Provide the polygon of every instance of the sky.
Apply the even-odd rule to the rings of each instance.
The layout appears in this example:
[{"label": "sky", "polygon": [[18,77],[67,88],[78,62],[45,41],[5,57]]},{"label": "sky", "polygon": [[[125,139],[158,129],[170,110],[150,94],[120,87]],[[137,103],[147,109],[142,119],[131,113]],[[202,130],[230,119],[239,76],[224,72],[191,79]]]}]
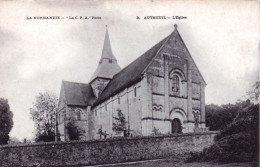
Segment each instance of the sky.
[{"label": "sky", "polygon": [[[206,89],[206,104],[220,104],[235,103],[239,98],[243,97],[250,88],[258,79],[258,64],[259,18],[257,1],[173,1],[105,1],[101,2],[95,1],[68,1],[64,0],[58,1],[23,0],[19,1],[0,1],[0,97],[7,98],[11,109],[14,115],[14,127],[9,135],[20,139],[33,137],[34,124],[30,118],[29,109],[38,93],[46,91],[53,91],[58,97],[62,80],[87,83],[94,72],[101,56],[105,33],[105,25],[107,25],[113,52],[118,61],[119,65],[123,68],[169,34],[174,30],[174,24],[178,24],[178,30],[205,80],[207,84]],[[175,19],[145,20],[144,16],[183,16],[188,18],[180,20]],[[66,18],[55,20],[26,19],[34,16],[58,16]],[[73,20],[65,17],[88,16],[102,17],[101,19]],[[135,19],[138,15],[142,19]]]}]

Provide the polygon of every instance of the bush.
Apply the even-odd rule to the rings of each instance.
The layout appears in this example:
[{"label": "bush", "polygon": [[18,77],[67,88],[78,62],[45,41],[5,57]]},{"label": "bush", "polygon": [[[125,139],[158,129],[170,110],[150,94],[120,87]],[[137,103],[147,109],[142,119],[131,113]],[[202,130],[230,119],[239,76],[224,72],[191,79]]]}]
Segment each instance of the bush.
[{"label": "bush", "polygon": [[205,106],[206,116],[206,125],[211,131],[220,130],[226,128],[227,125],[230,124],[237,115],[239,110],[242,108],[243,108],[249,104],[250,104],[250,101],[241,101],[243,102],[238,102],[235,104],[231,104],[221,105],[221,106],[213,104],[207,105]]},{"label": "bush", "polygon": [[210,147],[205,149],[200,153],[191,153],[190,157],[186,160],[189,162],[194,161],[210,161],[230,163],[233,162],[241,162],[252,161],[258,157],[259,149],[258,151],[259,146],[258,139],[259,134],[258,130],[259,114],[259,105],[252,105],[246,106],[238,111],[238,114],[232,122],[227,127],[220,131],[220,134],[216,135],[215,140],[215,144]]}]

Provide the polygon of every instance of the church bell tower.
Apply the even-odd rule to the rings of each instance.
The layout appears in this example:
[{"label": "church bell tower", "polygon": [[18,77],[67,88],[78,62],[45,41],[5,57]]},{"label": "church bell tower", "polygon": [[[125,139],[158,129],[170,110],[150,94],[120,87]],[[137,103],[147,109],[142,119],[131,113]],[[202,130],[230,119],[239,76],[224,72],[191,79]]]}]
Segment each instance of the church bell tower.
[{"label": "church bell tower", "polygon": [[114,75],[118,73],[121,69],[117,62],[117,61],[112,52],[109,36],[107,27],[106,25],[106,30],[104,43],[103,48],[102,55],[97,68],[90,80],[90,83],[96,97],[100,97],[99,96],[102,92],[106,86],[113,77]]}]

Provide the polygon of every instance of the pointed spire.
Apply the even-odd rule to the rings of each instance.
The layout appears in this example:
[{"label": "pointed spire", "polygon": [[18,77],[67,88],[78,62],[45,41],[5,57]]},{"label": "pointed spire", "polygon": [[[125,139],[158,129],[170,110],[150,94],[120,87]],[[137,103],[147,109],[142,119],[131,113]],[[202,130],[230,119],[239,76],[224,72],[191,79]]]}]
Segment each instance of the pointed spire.
[{"label": "pointed spire", "polygon": [[101,60],[104,59],[115,59],[114,55],[113,55],[110,42],[110,38],[109,37],[107,25],[106,26],[106,31],[104,43],[103,48]]},{"label": "pointed spire", "polygon": [[121,70],[120,66],[118,65],[117,61],[112,52],[109,36],[108,31],[107,24],[106,26],[106,30],[104,42],[102,54],[101,58],[99,62],[99,64],[96,70],[91,78],[90,82],[95,81],[93,80],[99,77],[99,78],[103,78],[112,79],[113,76]]},{"label": "pointed spire", "polygon": [[178,25],[177,27],[177,24],[174,24],[174,29],[177,29]]}]

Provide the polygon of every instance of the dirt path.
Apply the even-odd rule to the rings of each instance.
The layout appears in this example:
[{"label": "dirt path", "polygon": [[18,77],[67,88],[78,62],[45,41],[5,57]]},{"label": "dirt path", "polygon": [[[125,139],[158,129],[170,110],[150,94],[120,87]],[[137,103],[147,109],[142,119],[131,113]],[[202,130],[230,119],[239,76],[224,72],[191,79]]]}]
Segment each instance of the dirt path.
[{"label": "dirt path", "polygon": [[148,161],[131,162],[127,163],[111,164],[92,166],[95,167],[258,167],[257,165],[251,162],[249,163],[236,163],[224,164],[220,164],[204,162],[186,163],[175,162],[170,160],[150,160]]}]

